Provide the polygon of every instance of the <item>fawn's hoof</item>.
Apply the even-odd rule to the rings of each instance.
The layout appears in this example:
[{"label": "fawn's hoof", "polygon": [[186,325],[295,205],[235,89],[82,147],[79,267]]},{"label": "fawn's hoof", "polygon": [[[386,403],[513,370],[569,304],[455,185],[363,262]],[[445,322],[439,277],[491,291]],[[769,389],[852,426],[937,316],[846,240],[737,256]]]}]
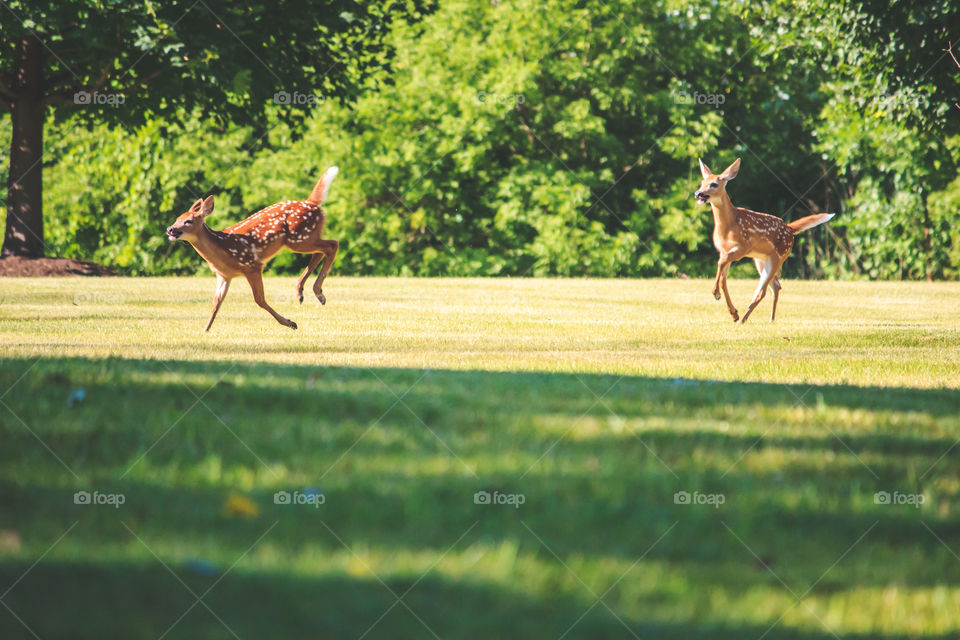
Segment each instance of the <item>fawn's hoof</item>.
[{"label": "fawn's hoof", "polygon": [[304,297],[302,291],[301,291],[297,293],[299,303],[302,304],[304,299]]},{"label": "fawn's hoof", "polygon": [[294,330],[295,330],[298,328],[296,323],[290,320],[288,326]]},{"label": "fawn's hoof", "polygon": [[721,296],[721,294],[719,290],[714,290],[713,292],[713,296],[714,296],[716,300],[720,300]]},{"label": "fawn's hoof", "polygon": [[738,312],[734,311],[732,314],[733,322],[736,323],[740,320]]},{"label": "fawn's hoof", "polygon": [[326,296],[322,293],[317,293],[317,297],[321,305],[325,305],[326,301]]}]

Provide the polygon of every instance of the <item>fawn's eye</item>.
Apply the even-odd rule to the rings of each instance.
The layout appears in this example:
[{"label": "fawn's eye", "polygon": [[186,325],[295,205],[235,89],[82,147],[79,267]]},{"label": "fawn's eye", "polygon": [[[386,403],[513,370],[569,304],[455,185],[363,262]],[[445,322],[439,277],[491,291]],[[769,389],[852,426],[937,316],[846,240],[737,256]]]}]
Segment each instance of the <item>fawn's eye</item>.
[{"label": "fawn's eye", "polygon": [[717,182],[713,182],[710,184],[710,188],[716,188],[718,187],[718,183]]}]

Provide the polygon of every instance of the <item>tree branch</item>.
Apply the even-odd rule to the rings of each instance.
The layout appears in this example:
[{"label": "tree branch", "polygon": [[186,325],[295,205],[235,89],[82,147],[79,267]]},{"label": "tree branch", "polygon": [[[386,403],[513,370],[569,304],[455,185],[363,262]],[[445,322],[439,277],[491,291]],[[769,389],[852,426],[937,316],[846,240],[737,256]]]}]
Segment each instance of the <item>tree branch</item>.
[{"label": "tree branch", "polygon": [[137,80],[123,88],[118,90],[118,93],[128,93],[162,74],[162,69],[147,75],[142,78]]},{"label": "tree branch", "polygon": [[[91,85],[78,87],[74,85],[66,90],[59,92],[55,92],[44,98],[43,103],[44,105],[63,103],[66,97],[72,98],[73,94],[80,91],[86,91],[92,93],[100,91],[107,83],[111,69],[117,64],[117,59],[111,58],[104,66],[97,80]],[[52,89],[55,85],[76,75],[71,70],[57,75],[51,78],[47,84],[47,88]],[[119,48],[120,42],[120,32],[121,28],[119,24],[117,26],[117,43]],[[67,27],[66,32],[70,31],[75,27]]]},{"label": "tree branch", "polygon": [[44,107],[57,104],[62,104],[68,102],[72,102],[75,94],[79,91],[84,90],[83,88],[75,88],[75,89],[59,92],[45,96],[42,100],[41,103]]},{"label": "tree branch", "polygon": [[[948,39],[948,46],[944,51],[948,53],[954,62],[957,67],[960,68],[960,63],[954,54],[952,50],[952,43],[951,44]],[[955,106],[960,110],[960,103],[955,102]]]},{"label": "tree branch", "polygon": [[[92,84],[78,86],[74,85],[66,90],[55,92],[45,96],[42,100],[41,105],[46,106],[60,104],[73,100],[74,94],[83,91],[94,93],[100,90],[106,85],[109,75],[110,69],[114,66],[115,60],[110,60],[103,68],[97,80]],[[68,74],[64,73],[55,77],[58,81]]]},{"label": "tree branch", "polygon": [[953,60],[956,66],[960,69],[960,63],[957,59],[952,51],[952,43],[948,43],[948,47],[942,51],[947,52]]},{"label": "tree branch", "polygon": [[65,72],[51,77],[45,81],[45,89],[52,89],[57,85],[69,81],[73,78],[73,74],[69,72]]},{"label": "tree branch", "polygon": [[0,73],[0,96],[8,102],[12,102],[20,97],[21,93],[10,88],[5,79],[5,74]]},{"label": "tree branch", "polygon": [[104,87],[108,79],[110,70],[114,65],[115,60],[112,60],[105,65],[98,79],[91,88],[85,90],[92,92],[98,91]]},{"label": "tree branch", "polygon": [[79,23],[74,23],[58,31],[52,32],[47,35],[52,36],[63,36],[69,33],[79,30],[83,26]]},{"label": "tree branch", "polygon": [[[98,91],[102,88],[103,84],[98,82],[97,84],[89,85],[74,86],[66,90],[52,93],[44,97],[42,104],[46,106],[72,102],[76,93],[81,92],[86,92],[93,93]],[[163,70],[158,70],[118,90],[114,93],[123,94],[130,93],[138,87],[161,75]]]}]

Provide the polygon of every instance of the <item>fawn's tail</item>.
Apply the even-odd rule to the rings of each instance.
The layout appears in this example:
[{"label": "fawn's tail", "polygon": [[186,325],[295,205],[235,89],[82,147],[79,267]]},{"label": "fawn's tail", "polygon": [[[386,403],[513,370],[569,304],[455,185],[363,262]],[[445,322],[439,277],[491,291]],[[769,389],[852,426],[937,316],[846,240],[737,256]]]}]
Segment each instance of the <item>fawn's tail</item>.
[{"label": "fawn's tail", "polygon": [[315,204],[320,205],[324,203],[328,195],[330,187],[334,179],[338,174],[339,170],[337,166],[333,166],[328,169],[324,173],[319,180],[307,200]]},{"label": "fawn's tail", "polygon": [[808,216],[793,221],[787,224],[795,233],[799,233],[808,229],[818,226],[827,222],[833,218],[835,214],[822,213]]}]

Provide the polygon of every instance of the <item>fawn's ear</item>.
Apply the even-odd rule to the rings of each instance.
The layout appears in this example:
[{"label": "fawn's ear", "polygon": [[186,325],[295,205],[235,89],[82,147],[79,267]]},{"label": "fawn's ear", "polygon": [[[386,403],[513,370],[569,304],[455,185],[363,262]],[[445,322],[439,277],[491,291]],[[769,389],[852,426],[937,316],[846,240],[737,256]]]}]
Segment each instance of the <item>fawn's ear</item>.
[{"label": "fawn's ear", "polygon": [[712,173],[702,160],[698,158],[699,165],[701,174],[704,179],[712,175]]},{"label": "fawn's ear", "polygon": [[190,207],[189,212],[194,213],[199,213],[202,209],[203,203],[203,199],[199,199]]},{"label": "fawn's ear", "polygon": [[737,158],[730,166],[726,168],[720,176],[723,180],[727,181],[731,180],[737,176],[740,166],[741,158]]},{"label": "fawn's ear", "polygon": [[214,196],[210,196],[206,198],[206,200],[202,201],[202,206],[201,215],[204,217],[208,216],[213,211],[214,207]]}]

